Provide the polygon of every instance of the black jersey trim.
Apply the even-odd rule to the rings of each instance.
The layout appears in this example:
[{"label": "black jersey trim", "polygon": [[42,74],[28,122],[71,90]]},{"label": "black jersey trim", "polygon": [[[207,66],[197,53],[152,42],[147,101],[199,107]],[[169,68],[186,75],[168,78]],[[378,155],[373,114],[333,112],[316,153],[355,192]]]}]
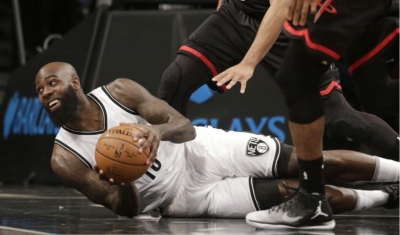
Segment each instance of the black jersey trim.
[{"label": "black jersey trim", "polygon": [[101,88],[110,99],[112,101],[118,106],[122,109],[131,114],[135,115],[139,115],[140,114],[135,111],[125,106],[113,97],[112,95],[105,86],[102,86]]},{"label": "black jersey trim", "polygon": [[55,144],[57,144],[64,148],[73,154],[79,159],[86,165],[86,167],[93,169],[92,165],[81,155],[73,149],[66,144],[61,141],[57,139],[54,140]]},{"label": "black jersey trim", "polygon": [[274,158],[272,168],[272,174],[274,178],[278,178],[279,177],[278,172],[278,163],[281,152],[281,145],[277,138],[271,138],[274,140],[276,147],[275,155]]},{"label": "black jersey trim", "polygon": [[107,114],[106,110],[104,106],[96,96],[90,93],[89,95],[88,93],[88,97],[92,98],[99,106],[103,114],[103,121],[104,125],[102,130],[94,131],[79,131],[71,129],[65,126],[62,126],[63,129],[71,133],[79,135],[92,135],[101,134],[105,132],[108,128],[107,121]]},{"label": "black jersey trim", "polygon": [[260,207],[255,195],[254,188],[253,180],[253,176],[250,176],[249,179],[249,185],[250,193],[253,204],[257,211],[260,210]]}]

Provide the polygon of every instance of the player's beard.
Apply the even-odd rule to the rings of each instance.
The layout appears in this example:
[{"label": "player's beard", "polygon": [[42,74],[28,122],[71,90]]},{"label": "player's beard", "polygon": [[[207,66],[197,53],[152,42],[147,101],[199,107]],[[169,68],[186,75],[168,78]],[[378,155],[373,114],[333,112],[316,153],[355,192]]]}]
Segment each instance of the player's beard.
[{"label": "player's beard", "polygon": [[73,89],[72,85],[69,85],[64,96],[60,99],[61,105],[57,110],[53,111],[53,112],[48,109],[46,109],[53,124],[57,126],[61,126],[65,124],[69,121],[76,115],[78,104],[78,99],[74,89]]}]

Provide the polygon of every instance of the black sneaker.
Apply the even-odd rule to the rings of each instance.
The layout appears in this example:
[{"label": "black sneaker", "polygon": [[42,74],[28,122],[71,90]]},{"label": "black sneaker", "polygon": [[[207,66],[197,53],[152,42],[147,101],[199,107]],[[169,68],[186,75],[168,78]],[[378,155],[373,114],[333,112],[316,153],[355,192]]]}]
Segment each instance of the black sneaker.
[{"label": "black sneaker", "polygon": [[286,229],[317,230],[329,230],[335,228],[335,222],[333,218],[333,214],[329,204],[324,196],[316,195],[307,193],[306,191],[300,188],[293,198],[277,206],[272,207],[268,210],[252,212],[247,214],[246,219],[247,224],[260,229]]},{"label": "black sneaker", "polygon": [[389,194],[389,197],[388,202],[382,207],[389,209],[399,208],[399,184],[391,184],[393,185],[388,185],[384,186],[381,190],[384,192]]}]

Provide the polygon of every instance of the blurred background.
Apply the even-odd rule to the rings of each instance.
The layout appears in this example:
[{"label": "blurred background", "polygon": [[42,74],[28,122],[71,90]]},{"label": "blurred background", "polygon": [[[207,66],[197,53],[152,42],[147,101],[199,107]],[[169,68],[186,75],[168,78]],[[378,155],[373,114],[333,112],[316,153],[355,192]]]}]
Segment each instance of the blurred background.
[{"label": "blurred background", "polygon": [[[181,1],[177,0],[156,1],[152,0],[59,0],[55,1],[51,0],[36,0],[32,1],[28,0],[0,0],[0,70],[2,74],[6,74],[45,50],[73,28],[83,21],[99,7],[103,6],[113,10],[133,11],[138,10],[206,9],[215,9],[216,5],[215,0],[196,0],[192,1],[186,0]],[[23,58],[20,58],[19,47],[23,47]]]},{"label": "blurred background", "polygon": [[[118,77],[130,78],[140,83],[155,95],[163,72],[174,59],[180,45],[216,8],[217,0],[0,0],[0,113],[2,134],[0,140],[0,183],[5,184],[39,184],[58,185],[62,182],[54,176],[50,167],[50,158],[54,138],[58,130],[50,121],[38,102],[34,88],[34,78],[40,67],[49,62],[56,61],[64,61],[70,63],[77,69],[84,90],[88,92],[100,85],[104,85]],[[225,129],[256,132],[275,136],[291,145],[287,119],[287,111],[279,90],[271,79],[267,77],[262,68],[257,68],[247,93],[240,96],[237,86],[231,91],[223,95],[213,92],[207,87],[200,88],[192,97],[188,109],[188,116],[195,125],[210,125]],[[337,148],[359,150],[363,148],[344,136],[334,133],[326,132],[326,148]],[[348,74],[347,69],[339,65],[341,72],[341,81],[345,97],[354,108],[360,110],[360,105],[355,96],[353,83]],[[398,115],[382,116],[398,133]],[[398,79],[398,74],[392,79]]]}]

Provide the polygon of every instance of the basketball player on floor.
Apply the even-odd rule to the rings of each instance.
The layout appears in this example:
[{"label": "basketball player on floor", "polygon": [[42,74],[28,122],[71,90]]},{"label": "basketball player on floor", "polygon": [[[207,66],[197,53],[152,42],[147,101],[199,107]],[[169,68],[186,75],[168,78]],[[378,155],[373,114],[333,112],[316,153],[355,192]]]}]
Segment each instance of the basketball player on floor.
[{"label": "basketball player on floor", "polygon": [[[273,2],[271,6],[268,0],[253,0],[249,1],[231,0],[220,0],[218,10],[208,17],[190,36],[179,49],[177,57],[163,73],[158,92],[158,97],[164,100],[185,116],[189,98],[201,85],[208,84],[211,88],[223,93],[227,88],[224,83],[220,88],[211,79],[218,74],[242,61],[235,70],[229,69],[233,77],[252,76],[255,67],[259,64],[264,68],[268,75],[276,80],[275,75],[283,60],[289,45],[289,38],[281,32],[283,23],[286,19],[286,13],[280,9],[287,3],[283,0]],[[349,138],[358,143],[362,143],[370,152],[389,159],[399,161],[399,149],[398,130],[394,130],[380,118],[371,114],[354,110],[347,102],[344,97],[340,86],[338,69],[333,67],[323,77],[319,85],[320,93],[322,97],[326,116],[326,127],[332,132]],[[375,61],[379,61],[379,68],[383,67],[380,61],[389,59],[396,51],[392,46],[398,44],[398,37],[394,37],[382,48],[386,53],[380,53],[373,56],[355,71],[377,64]],[[245,56],[258,32],[265,43],[264,48],[257,48],[260,56]],[[374,79],[386,79],[385,74],[381,75],[375,71],[370,73],[366,72],[356,74],[363,77],[359,83],[365,83]],[[357,60],[365,54],[355,54],[351,60]],[[374,97],[368,97],[369,101]]]},{"label": "basketball player on floor", "polygon": [[[55,62],[42,66],[35,79],[36,90],[40,101],[54,123],[62,126],[55,139],[51,162],[54,173],[68,185],[78,190],[90,200],[104,206],[119,215],[130,217],[160,208],[163,216],[191,217],[206,216],[210,217],[243,218],[249,212],[269,208],[285,201],[293,195],[298,184],[298,166],[294,148],[285,144],[274,138],[264,135],[221,130],[210,127],[193,127],[190,121],[163,101],[153,96],[144,88],[132,80],[120,78],[87,94],[83,93],[78,75],[69,63]],[[390,208],[398,208],[398,185],[390,183],[399,181],[400,163],[390,160],[355,152],[338,150],[325,152],[325,177],[340,182],[385,182],[389,184],[381,190],[365,191],[330,186],[326,187],[328,199],[335,213],[357,210],[379,206]],[[149,164],[153,164],[142,177],[132,183],[120,184],[112,179],[104,179],[104,174],[98,171],[94,157],[95,147],[98,139],[108,128],[119,125],[122,121],[142,130],[137,140],[143,150],[150,148]]]},{"label": "basketball player on floor", "polygon": [[[284,95],[289,111],[289,126],[296,151],[298,155],[300,184],[296,196],[290,200],[266,211],[249,213],[245,220],[251,225],[262,228],[334,229],[335,224],[330,206],[325,197],[324,166],[322,147],[322,141],[325,122],[324,109],[319,90],[319,82],[331,63],[337,61],[348,51],[351,46],[356,48],[358,44],[352,45],[373,22],[394,12],[398,11],[398,1],[391,0],[329,1],[320,4],[319,10],[317,13],[317,0],[290,0],[288,6],[288,20],[285,24],[285,32],[292,38],[283,63],[275,77]],[[262,52],[267,45],[262,34],[258,34],[246,56],[247,60],[259,62],[263,56]],[[235,77],[226,73],[222,73],[213,79],[220,85],[229,82],[228,86],[232,87],[238,80],[242,85],[241,92],[244,92],[247,80],[251,77]],[[330,216],[313,217],[317,207]],[[309,8],[314,14],[308,15]]]}]

